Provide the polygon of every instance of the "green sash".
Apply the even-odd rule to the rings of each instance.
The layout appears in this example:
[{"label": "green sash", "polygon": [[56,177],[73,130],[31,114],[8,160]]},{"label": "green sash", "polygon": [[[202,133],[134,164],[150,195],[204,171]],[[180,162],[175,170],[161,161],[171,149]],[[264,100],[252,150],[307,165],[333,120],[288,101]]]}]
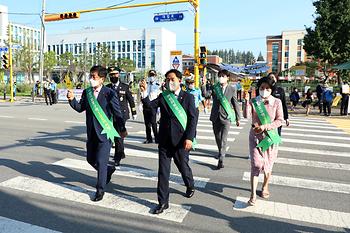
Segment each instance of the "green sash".
[{"label": "green sash", "polygon": [[[183,129],[186,130],[187,122],[187,116],[186,112],[174,94],[168,90],[166,90],[162,92],[162,94],[166,102],[177,119],[180,123]],[[192,148],[194,149],[196,144],[197,144],[195,139],[194,139],[192,144]]]},{"label": "green sash", "polygon": [[232,123],[236,120],[236,116],[229,102],[225,96],[224,95],[220,86],[220,83],[218,83],[214,85],[214,91],[216,95],[220,102],[220,103],[228,115],[228,118],[231,122]]},{"label": "green sash", "polygon": [[94,115],[100,124],[103,129],[101,133],[102,134],[106,133],[107,135],[107,139],[111,139],[113,141],[115,136],[116,137],[121,137],[115,129],[112,121],[108,119],[106,115],[98,102],[93,93],[93,89],[94,88],[90,87],[86,89],[86,92],[89,104],[91,108]]},{"label": "green sash", "polygon": [[[275,144],[277,145],[281,143],[281,138],[280,138],[276,129],[272,129],[274,130],[268,130],[267,133],[266,137],[256,146],[257,148],[261,147],[262,152],[265,152],[271,145]],[[269,124],[271,123],[271,120],[269,115],[264,105],[264,102],[261,101],[258,105],[258,103],[255,98],[251,100],[252,101],[254,105],[257,115],[262,125]]]}]

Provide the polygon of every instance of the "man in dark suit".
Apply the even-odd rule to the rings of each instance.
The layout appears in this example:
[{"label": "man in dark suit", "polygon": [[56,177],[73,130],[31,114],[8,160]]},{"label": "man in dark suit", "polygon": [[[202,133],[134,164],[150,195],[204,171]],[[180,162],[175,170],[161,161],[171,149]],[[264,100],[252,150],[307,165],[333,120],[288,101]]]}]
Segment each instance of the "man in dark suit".
[{"label": "man in dark suit", "polygon": [[[119,76],[120,69],[117,67],[110,67],[109,70],[109,76],[111,83],[105,86],[108,87],[115,91],[119,100],[120,106],[124,121],[126,122],[130,117],[129,109],[128,104],[131,110],[133,119],[135,120],[137,116],[135,104],[134,99],[128,85],[120,81]],[[115,140],[115,152],[114,157],[115,165],[118,166],[120,165],[120,161],[125,158],[124,147],[124,139],[116,137]],[[121,129],[118,128],[117,119],[114,118],[113,123],[114,121],[114,126],[119,133]]]},{"label": "man in dark suit", "polygon": [[113,137],[117,134],[113,127],[112,122],[108,121],[113,117],[116,119],[118,128],[120,128],[120,137],[127,137],[127,132],[125,126],[125,122],[121,113],[118,99],[114,91],[102,85],[108,71],[102,66],[95,66],[90,69],[90,82],[91,86],[83,91],[80,102],[76,100],[72,91],[68,91],[67,96],[70,106],[79,113],[85,111],[86,115],[87,141],[87,160],[89,164],[97,170],[97,177],[96,192],[93,201],[99,201],[103,199],[105,186],[109,183],[112,175],[115,170],[114,166],[108,166],[108,161]]},{"label": "man in dark suit", "polygon": [[[212,123],[215,138],[219,153],[216,157],[219,161],[218,162],[217,169],[224,168],[223,162],[226,153],[228,149],[227,142],[227,138],[229,130],[230,130],[231,122],[235,120],[236,126],[240,126],[240,109],[239,104],[237,100],[237,95],[236,90],[234,86],[228,84],[228,78],[230,74],[227,70],[221,70],[218,74],[219,78],[219,82],[217,89],[213,88],[213,106],[211,111],[210,120]],[[220,91],[226,99],[228,103],[228,110],[225,109],[222,102],[219,97],[219,93],[216,92],[216,90]],[[230,118],[231,114],[233,119]],[[234,111],[232,111],[232,106]]]},{"label": "man in dark suit", "polygon": [[[284,89],[280,86],[278,84],[278,77],[275,73],[271,72],[272,73],[269,73],[267,77],[273,79],[274,83],[274,85],[272,91],[272,96],[281,100],[283,109],[283,113],[285,122],[287,127],[289,126],[289,122],[288,109],[286,101],[285,93]],[[281,135],[282,126],[279,126],[281,127],[278,127],[278,133],[280,137]]]},{"label": "man in dark suit", "polygon": [[[144,105],[155,109],[159,107],[161,114],[159,132],[159,161],[158,180],[157,191],[159,204],[153,212],[155,214],[159,214],[169,207],[169,182],[171,159],[173,158],[176,165],[182,176],[184,182],[187,188],[185,196],[189,198],[193,196],[194,192],[194,182],[191,168],[188,163],[189,161],[189,152],[192,147],[192,143],[195,136],[197,118],[194,97],[192,95],[181,90],[180,85],[180,81],[183,75],[177,70],[173,69],[168,71],[166,74],[166,85],[167,89],[154,100],[152,102],[147,95],[147,85],[145,81],[142,81],[140,85],[142,101]],[[172,97],[173,104],[170,105],[168,97]],[[173,108],[176,104],[177,108]],[[181,112],[181,117],[178,116]]]}]

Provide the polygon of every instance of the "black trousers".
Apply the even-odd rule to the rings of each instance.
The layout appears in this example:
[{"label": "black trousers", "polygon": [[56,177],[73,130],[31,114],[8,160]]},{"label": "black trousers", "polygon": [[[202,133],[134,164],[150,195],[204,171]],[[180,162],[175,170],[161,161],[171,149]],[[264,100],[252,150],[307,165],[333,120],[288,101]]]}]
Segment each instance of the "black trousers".
[{"label": "black trousers", "polygon": [[279,136],[281,136],[282,126],[278,127],[277,129]]},{"label": "black trousers", "polygon": [[347,115],[348,113],[349,96],[350,95],[344,94],[342,94],[341,105],[340,110],[340,114],[343,115]]},{"label": "black trousers", "polygon": [[[45,99],[46,104],[49,105],[49,104],[52,105],[52,102],[51,91],[47,89],[44,89],[44,93]],[[49,98],[49,102],[48,100]]]},{"label": "black trousers", "polygon": [[156,143],[158,140],[158,135],[156,119],[156,111],[152,110],[144,109],[143,111],[144,117],[144,121],[146,129],[146,139],[149,141],[153,141],[152,137],[151,130],[153,130],[153,132],[155,139]]},{"label": "black trousers", "polygon": [[242,100],[242,90],[237,90],[237,100],[241,102]]},{"label": "black trousers", "polygon": [[325,115],[330,115],[331,113],[331,106],[332,102],[323,101],[323,111]]},{"label": "black trousers", "polygon": [[[118,163],[123,159],[125,158],[124,145],[124,139],[122,138],[116,138],[114,139],[115,145],[114,161],[117,163]],[[118,129],[118,133],[120,134],[120,132]]]},{"label": "black trousers", "polygon": [[87,160],[90,165],[96,169],[97,173],[97,180],[96,189],[99,191],[104,191],[106,185],[107,177],[107,172],[113,167],[108,166],[109,155],[110,153],[111,147],[112,145],[110,140],[109,140],[102,142],[98,140],[97,135],[96,135],[87,141]]},{"label": "black trousers", "polygon": [[184,149],[181,142],[177,148],[169,144],[167,145],[159,145],[159,158],[158,179],[157,192],[159,204],[165,204],[169,202],[169,181],[171,166],[171,161],[173,157],[176,166],[181,174],[183,180],[186,187],[194,188],[194,183],[192,171],[188,163],[189,161],[189,152]]}]

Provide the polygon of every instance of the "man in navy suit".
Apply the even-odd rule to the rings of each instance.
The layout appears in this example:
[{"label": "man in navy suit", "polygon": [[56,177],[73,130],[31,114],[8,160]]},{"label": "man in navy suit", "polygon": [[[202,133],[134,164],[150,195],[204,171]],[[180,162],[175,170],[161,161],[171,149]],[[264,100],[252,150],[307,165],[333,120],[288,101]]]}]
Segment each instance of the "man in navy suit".
[{"label": "man in navy suit", "polygon": [[[191,198],[194,193],[194,182],[191,168],[188,163],[189,161],[189,152],[192,147],[192,143],[195,136],[197,118],[194,96],[181,90],[180,85],[180,81],[183,75],[177,70],[173,69],[168,71],[166,74],[166,90],[155,99],[151,101],[147,95],[147,83],[143,80],[140,85],[142,101],[145,106],[155,109],[159,107],[161,114],[159,130],[159,159],[158,180],[157,191],[159,204],[153,212],[155,214],[159,214],[169,207],[169,182],[171,159],[173,158],[176,165],[182,176],[184,182],[187,188],[185,196]],[[166,92],[172,99],[172,103],[176,105],[178,111],[173,110],[174,105],[169,104],[169,100],[165,95]],[[182,115],[181,121],[177,115],[180,111]]]},{"label": "man in navy suit", "polygon": [[[83,91],[80,102],[75,99],[74,94],[70,91],[68,91],[67,96],[70,106],[79,113],[85,111],[86,115],[87,141],[87,160],[89,164],[97,170],[97,177],[96,192],[93,201],[99,201],[103,199],[105,186],[109,183],[112,175],[115,170],[114,166],[108,166],[108,162],[112,143],[114,136],[106,135],[105,132],[116,131],[113,127],[113,123],[108,121],[114,116],[121,130],[119,135],[124,138],[128,135],[125,127],[125,123],[120,108],[118,99],[114,91],[102,85],[107,74],[107,70],[101,66],[93,66],[90,70],[90,81],[91,87]],[[108,119],[104,121],[105,124],[101,123],[101,119]],[[100,111],[96,113],[98,106]]]}]

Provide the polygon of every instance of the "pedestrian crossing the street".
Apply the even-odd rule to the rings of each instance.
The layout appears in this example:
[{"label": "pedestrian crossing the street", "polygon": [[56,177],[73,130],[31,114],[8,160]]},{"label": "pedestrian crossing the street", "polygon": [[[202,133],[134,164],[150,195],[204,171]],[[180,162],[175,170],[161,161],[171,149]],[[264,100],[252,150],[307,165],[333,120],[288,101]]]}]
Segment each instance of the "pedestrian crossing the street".
[{"label": "pedestrian crossing the street", "polygon": [[[350,152],[348,142],[350,137],[341,127],[337,127],[326,120],[297,117],[290,118],[290,126],[282,128],[282,145],[279,146],[279,153],[270,182],[271,185],[270,190],[275,186],[288,187],[292,189],[296,189],[300,192],[307,190],[321,191],[325,196],[329,193],[337,193],[345,195],[350,195],[350,182],[339,181],[329,178],[325,175],[323,179],[313,177],[302,177],[298,170],[306,167],[310,172],[314,169],[320,171],[324,170],[323,174],[328,174],[330,170],[341,172],[349,172],[350,166],[350,161],[346,158],[350,158]],[[237,196],[233,207],[234,211],[238,211],[261,216],[267,216],[296,221],[342,228],[350,228],[350,213],[302,205],[297,202],[290,204],[292,197],[288,197],[289,203],[275,202],[272,200],[262,200],[258,198],[256,206],[247,206],[248,197]],[[249,185],[250,179],[250,172],[244,171],[241,179]],[[286,166],[294,168],[294,177],[290,171],[285,174]],[[260,173],[259,180],[260,185],[263,181],[264,175]],[[337,158],[342,159],[343,163],[339,162]],[[331,161],[333,162],[324,161],[324,158]],[[281,165],[285,169],[278,169]]]}]

